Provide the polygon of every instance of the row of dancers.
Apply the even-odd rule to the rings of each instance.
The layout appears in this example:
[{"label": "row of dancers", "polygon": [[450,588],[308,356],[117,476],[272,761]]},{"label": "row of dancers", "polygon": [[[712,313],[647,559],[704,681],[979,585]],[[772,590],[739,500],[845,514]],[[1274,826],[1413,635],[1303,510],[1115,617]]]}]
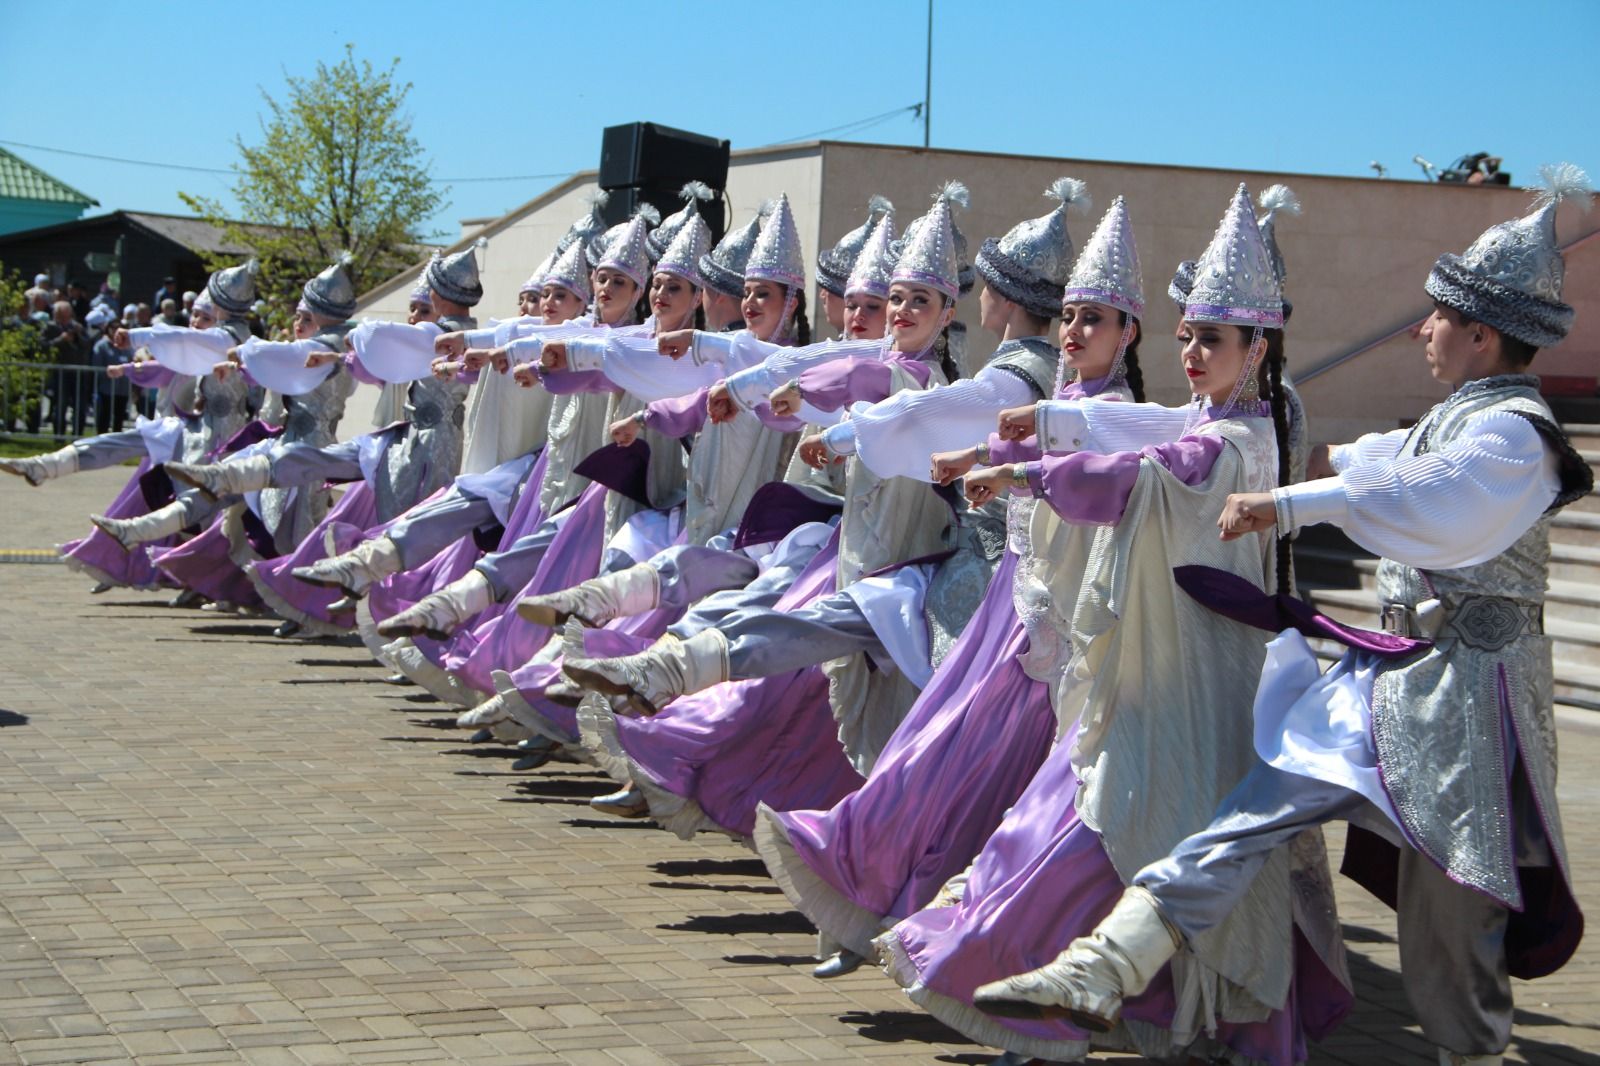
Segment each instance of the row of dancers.
[{"label": "row of dancers", "polygon": [[[814,264],[824,317],[840,339],[811,341],[802,246],[785,196],[712,247],[698,183],[666,220],[647,210],[607,230],[594,202],[521,288],[517,315],[480,326],[471,313],[483,294],[472,249],[429,261],[410,296],[409,322],[350,322],[357,299],[342,261],[305,283],[290,342],[248,337],[256,264],[214,273],[188,327],[127,330],[137,383],[161,389],[164,417],[0,467],[36,483],[137,458],[139,468],[87,537],[62,547],[63,559],[104,586],[176,587],[216,608],[273,611],[283,636],[356,634],[404,680],[462,707],[459,725],[520,746],[519,769],[577,759],[616,779],[600,810],[748,841],[820,934],[818,978],[876,961],[927,1011],[1011,1061],[1078,1061],[1099,1047],[1213,1061],[1299,1063],[1354,1002],[1321,825],[1349,821],[1344,871],[1397,909],[1404,986],[1441,1063],[1498,1063],[1512,1032],[1511,978],[1553,973],[1582,937],[1556,802],[1551,657],[1543,626],[1550,515],[1591,489],[1591,475],[1540,397],[1530,360],[1571,328],[1554,228],[1557,204],[1590,198],[1585,175],[1554,166],[1532,210],[1438,260],[1422,284],[1435,307],[1422,332],[1431,373],[1452,392],[1411,428],[1315,448],[1285,365],[1288,304],[1274,227],[1301,207],[1287,187],[1234,193],[1208,246],[1174,273],[1165,294],[1182,310],[1176,345],[1194,400],[1174,409],[1144,401],[1140,364],[1146,297],[1128,202],[1117,196],[1079,249],[1069,216],[1090,209],[1084,182],[1057,180],[1051,210],[970,251],[956,220],[970,194],[952,182],[902,232],[886,199]],[[1325,522],[1379,556],[1380,629],[1340,625],[1294,597],[1290,537]],[[344,443],[334,433],[357,380],[382,385],[389,425]],[[1000,339],[992,358],[965,377],[956,300],[981,283],[979,325]],[[245,400],[255,385],[271,398],[254,419]]]}]

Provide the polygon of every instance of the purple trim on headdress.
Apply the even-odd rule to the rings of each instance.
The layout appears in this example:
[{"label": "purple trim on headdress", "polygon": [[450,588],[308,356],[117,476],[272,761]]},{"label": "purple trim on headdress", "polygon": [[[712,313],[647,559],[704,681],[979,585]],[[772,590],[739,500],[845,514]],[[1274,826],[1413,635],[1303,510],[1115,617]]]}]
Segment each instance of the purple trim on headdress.
[{"label": "purple trim on headdress", "polygon": [[932,288],[953,300],[957,298],[957,290],[941,276],[913,269],[902,270],[897,268],[891,277],[891,285],[896,282],[906,282],[923,285]]},{"label": "purple trim on headdress", "polygon": [[1122,294],[1109,290],[1094,288],[1080,287],[1063,290],[1062,303],[1079,302],[1092,302],[1114,307],[1136,318],[1143,317],[1144,303],[1136,303]]},{"label": "purple trim on headdress", "polygon": [[1229,307],[1222,305],[1200,304],[1185,304],[1183,315],[1184,320],[1253,326],[1267,328],[1281,329],[1284,321],[1281,307],[1275,311]]},{"label": "purple trim on headdress", "polygon": [[595,270],[604,269],[616,270],[635,282],[641,293],[648,288],[648,279],[639,277],[631,268],[618,260],[608,257],[603,259],[596,265]]},{"label": "purple trim on headdress", "polygon": [[316,314],[317,312],[312,308],[303,296],[297,303],[295,310],[298,313]]},{"label": "purple trim on headdress", "polygon": [[656,264],[654,273],[667,273],[677,277],[687,282],[696,289],[705,289],[707,285],[705,278],[691,264],[679,264],[662,261]]},{"label": "purple trim on headdress", "polygon": [[853,285],[848,285],[842,295],[846,297],[855,294],[869,295],[881,299],[887,299],[889,285],[876,282],[863,282]]}]

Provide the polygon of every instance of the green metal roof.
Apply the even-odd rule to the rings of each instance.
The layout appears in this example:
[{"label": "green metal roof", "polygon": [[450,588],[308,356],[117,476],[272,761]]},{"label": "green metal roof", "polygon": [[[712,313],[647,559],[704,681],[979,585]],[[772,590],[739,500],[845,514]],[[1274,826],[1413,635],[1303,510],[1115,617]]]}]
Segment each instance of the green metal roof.
[{"label": "green metal roof", "polygon": [[87,205],[97,205],[98,201],[65,184],[5,149],[0,147],[0,196],[35,201],[62,202]]}]

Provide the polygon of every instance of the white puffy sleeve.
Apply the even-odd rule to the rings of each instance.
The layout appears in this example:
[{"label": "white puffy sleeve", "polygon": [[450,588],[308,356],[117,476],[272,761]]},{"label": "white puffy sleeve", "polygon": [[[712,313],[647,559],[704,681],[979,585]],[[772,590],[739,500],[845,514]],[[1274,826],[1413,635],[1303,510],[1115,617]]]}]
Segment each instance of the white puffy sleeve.
[{"label": "white puffy sleeve", "polygon": [[1061,454],[1083,451],[1105,454],[1132,451],[1176,440],[1183,436],[1190,415],[1191,407],[1169,408],[1155,403],[1110,403],[1077,399],[1042,401],[1036,408],[1035,424],[1038,443],[1045,454]]},{"label": "white puffy sleeve", "polygon": [[1384,433],[1367,434],[1348,444],[1331,446],[1329,450],[1329,459],[1335,471],[1341,473],[1351,467],[1377,462],[1387,462],[1395,458],[1404,444],[1409,431],[1405,429],[1397,429]]},{"label": "white puffy sleeve", "polygon": [[1560,488],[1557,458],[1530,421],[1507,411],[1488,411],[1473,420],[1462,435],[1436,451],[1379,462],[1348,465],[1338,476],[1274,490],[1281,532],[1321,522],[1337,525],[1362,548],[1420,569],[1451,569],[1484,562],[1509,548],[1552,504]]},{"label": "white puffy sleeve", "polygon": [[865,341],[827,341],[800,347],[778,348],[758,364],[732,374],[725,380],[735,402],[742,410],[751,410],[768,399],[773,391],[798,377],[807,369],[838,359],[854,355],[871,355],[886,351],[883,340]]},{"label": "white puffy sleeve", "polygon": [[972,377],[927,390],[903,390],[851,416],[824,433],[824,441],[835,455],[855,455],[879,477],[900,476],[928,482],[932,454],[969,446],[987,439],[1001,410],[1027,404],[1037,393],[1019,376],[987,366]]},{"label": "white puffy sleeve", "polygon": [[613,332],[608,335],[592,335],[570,339],[566,344],[568,369],[575,372],[598,371],[619,388],[646,402],[683,396],[714,384],[722,377],[721,368],[715,364],[700,364],[688,359],[672,359],[660,354],[655,337],[643,335],[620,336]]}]

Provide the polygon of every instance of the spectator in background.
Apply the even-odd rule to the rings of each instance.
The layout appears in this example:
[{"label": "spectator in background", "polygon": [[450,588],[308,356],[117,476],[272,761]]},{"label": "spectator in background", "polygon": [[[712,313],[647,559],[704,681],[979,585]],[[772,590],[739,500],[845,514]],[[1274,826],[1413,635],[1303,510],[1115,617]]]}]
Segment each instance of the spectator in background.
[{"label": "spectator in background", "polygon": [[[51,321],[41,330],[41,338],[50,362],[66,367],[86,365],[90,353],[85,326],[77,321],[70,303],[62,299],[53,305]],[[45,394],[51,398],[52,425],[58,437],[66,434],[66,418],[69,407],[73,413],[73,437],[82,436],[91,403],[92,390],[82,385],[82,375],[65,369],[48,372]]]},{"label": "spectator in background", "polygon": [[108,282],[102,282],[98,293],[91,301],[91,306],[104,306],[110,309],[115,313],[118,305],[118,295]]},{"label": "spectator in background", "polygon": [[152,306],[160,307],[163,301],[170,298],[175,300],[179,294],[176,288],[175,277],[168,276],[163,279],[163,284],[156,292],[152,301]]},{"label": "spectator in background", "polygon": [[182,302],[180,314],[183,324],[187,326],[189,324],[194,303],[197,297],[197,293],[192,290],[186,290],[182,296]]},{"label": "spectator in background", "polygon": [[130,393],[129,381],[125,376],[113,378],[104,371],[112,365],[131,363],[133,353],[132,347],[118,348],[112,342],[115,331],[107,327],[115,324],[116,316],[110,309],[102,305],[91,310],[85,321],[88,327],[102,331],[91,350],[90,363],[97,368],[94,402],[96,434],[123,431]]},{"label": "spectator in background", "polygon": [[91,307],[88,292],[78,280],[68,280],[66,298],[73,308],[75,316],[81,321],[85,321]]},{"label": "spectator in background", "polygon": [[122,327],[130,329],[135,328],[139,325],[139,306],[131,303],[124,306],[121,316]]},{"label": "spectator in background", "polygon": [[179,315],[177,301],[169,297],[160,302],[160,322],[176,327],[186,325],[185,319]]},{"label": "spectator in background", "polygon": [[153,318],[151,305],[142,302],[137,305],[138,324],[142,327],[147,327],[153,324]]},{"label": "spectator in background", "polygon": [[25,291],[25,298],[28,302],[30,312],[37,309],[37,301],[41,298],[46,301],[45,309],[48,313],[49,305],[54,300],[53,287],[49,275],[44,273],[39,273],[34,278],[32,286]]}]

